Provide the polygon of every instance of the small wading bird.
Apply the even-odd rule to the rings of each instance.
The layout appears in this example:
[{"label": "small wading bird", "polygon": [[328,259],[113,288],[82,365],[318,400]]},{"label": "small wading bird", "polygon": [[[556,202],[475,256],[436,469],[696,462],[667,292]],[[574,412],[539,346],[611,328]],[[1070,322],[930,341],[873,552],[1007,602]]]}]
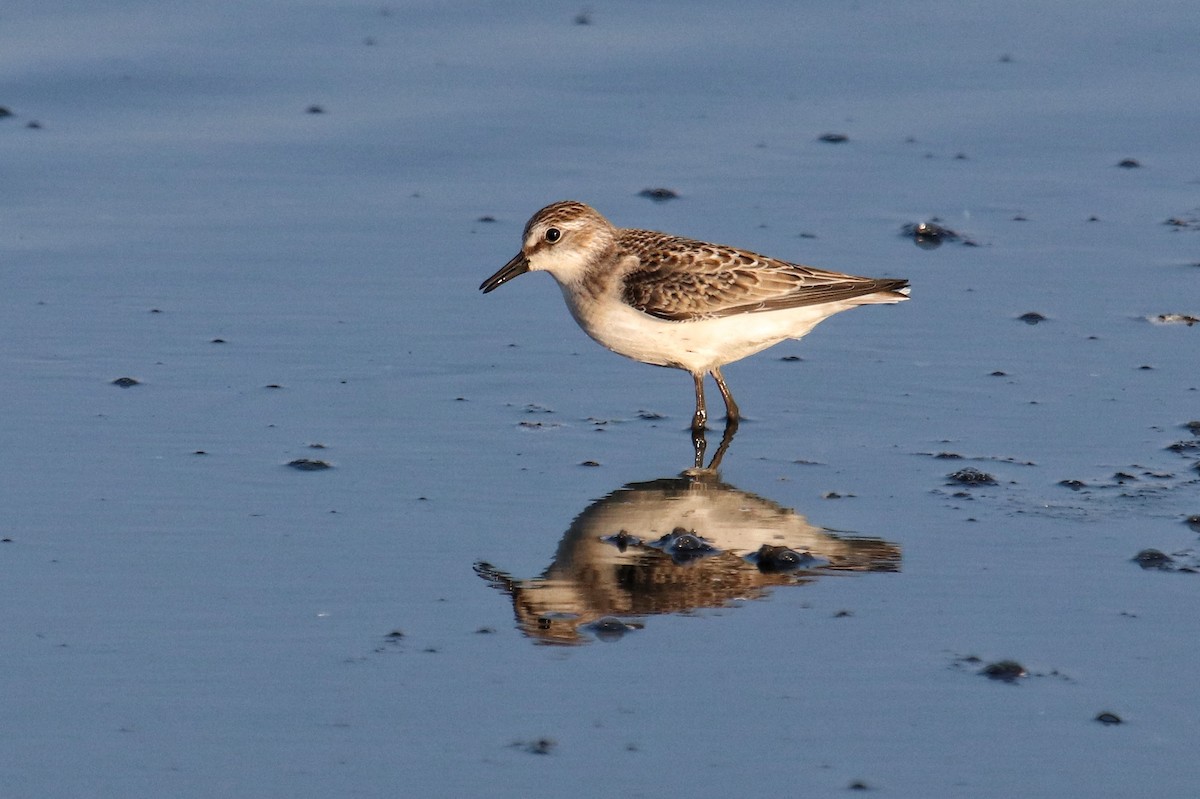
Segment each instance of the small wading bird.
[{"label": "small wading bird", "polygon": [[554,277],[576,322],[591,338],[612,351],[644,363],[682,369],[694,376],[696,406],[691,428],[697,436],[707,424],[703,377],[711,373],[725,403],[728,428],[736,428],[741,415],[719,368],[788,339],[800,339],[826,317],[863,304],[891,304],[907,299],[907,280],[859,277],[785,262],[740,249],[639,229],[617,228],[587,204],[565,200],[544,207],[526,223],[521,251],[479,287],[486,294],[527,271],[547,271]]}]

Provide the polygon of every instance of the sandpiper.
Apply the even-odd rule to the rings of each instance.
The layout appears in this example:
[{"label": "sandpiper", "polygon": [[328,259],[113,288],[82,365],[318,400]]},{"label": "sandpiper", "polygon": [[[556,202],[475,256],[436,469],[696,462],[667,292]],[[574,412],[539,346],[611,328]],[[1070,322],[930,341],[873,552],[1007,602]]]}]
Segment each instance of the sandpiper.
[{"label": "sandpiper", "polygon": [[521,251],[479,287],[485,294],[527,271],[547,271],[557,280],[575,322],[593,339],[614,352],[645,363],[682,369],[694,376],[696,406],[691,429],[697,434],[707,426],[703,376],[711,374],[725,402],[728,426],[736,428],[740,413],[719,368],[758,352],[786,339],[800,339],[824,318],[859,305],[895,303],[907,299],[907,279],[861,277],[802,266],[739,249],[641,229],[617,228],[590,206],[577,201],[561,201],[542,208],[526,223]]}]

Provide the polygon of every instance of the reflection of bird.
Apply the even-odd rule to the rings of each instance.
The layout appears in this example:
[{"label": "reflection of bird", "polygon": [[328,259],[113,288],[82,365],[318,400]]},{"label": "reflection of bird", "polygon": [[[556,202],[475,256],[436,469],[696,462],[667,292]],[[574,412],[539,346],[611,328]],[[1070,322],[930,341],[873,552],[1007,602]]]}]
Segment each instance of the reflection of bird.
[{"label": "reflection of bird", "polygon": [[[882,540],[836,534],[809,523],[804,517],[769,500],[728,486],[709,473],[630,484],[587,507],[572,523],[562,539],[552,563],[539,578],[518,581],[487,563],[476,563],[477,573],[511,596],[520,628],[542,643],[582,643],[580,627],[601,623],[601,632],[612,631],[611,617],[640,616],[722,606],[735,599],[760,597],[770,586],[804,583],[832,570],[897,571],[900,559],[899,546]],[[682,554],[675,546],[684,534],[701,540],[698,551],[690,540]]]},{"label": "reflection of bird", "polygon": [[590,206],[568,200],[542,208],[526,224],[521,252],[479,286],[485,294],[526,271],[548,271],[558,282],[574,319],[592,339],[615,352],[649,364],[684,369],[693,375],[696,397],[693,431],[706,427],[703,376],[711,373],[725,402],[728,424],[736,426],[740,414],[719,368],[787,339],[801,339],[819,322],[836,313],[864,304],[894,303],[907,298],[907,280],[859,277],[797,265],[744,250],[644,230],[616,228]]}]

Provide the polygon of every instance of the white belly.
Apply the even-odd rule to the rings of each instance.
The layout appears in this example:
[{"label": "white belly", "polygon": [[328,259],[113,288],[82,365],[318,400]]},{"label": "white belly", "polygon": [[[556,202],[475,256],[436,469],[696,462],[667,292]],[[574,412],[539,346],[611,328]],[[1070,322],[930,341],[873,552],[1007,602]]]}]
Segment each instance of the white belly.
[{"label": "white belly", "polygon": [[801,339],[819,322],[831,315],[859,304],[862,298],[843,302],[776,311],[739,314],[726,317],[693,321],[666,321],[647,315],[614,298],[601,301],[589,300],[564,289],[563,294],[574,318],[591,338],[614,352],[645,363],[684,369],[695,374],[701,374],[756,353],[786,339]]}]

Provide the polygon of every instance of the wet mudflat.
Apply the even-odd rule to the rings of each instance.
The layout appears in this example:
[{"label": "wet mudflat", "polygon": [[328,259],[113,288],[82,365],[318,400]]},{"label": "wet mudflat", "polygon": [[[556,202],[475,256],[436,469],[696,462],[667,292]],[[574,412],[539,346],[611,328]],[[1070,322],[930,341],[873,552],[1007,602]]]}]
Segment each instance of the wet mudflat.
[{"label": "wet mudflat", "polygon": [[[1188,4],[1018,4],[982,12],[944,3],[781,10],[776,4],[445,7],[441,5],[111,3],[6,6],[0,31],[2,336],[5,463],[0,568],[5,614],[0,791],[4,796],[466,796],[840,795],[859,787],[894,795],[1188,796],[1197,707],[1200,470],[1200,183],[1197,18]],[[715,473],[693,471],[690,379],[606,354],[576,329],[547,275],[528,275],[483,298],[474,288],[516,252],[525,218],[548,201],[583,199],[620,225],[668,230],[836,270],[910,279],[912,301],[834,316],[810,334],[724,370],[746,417]]]}]

